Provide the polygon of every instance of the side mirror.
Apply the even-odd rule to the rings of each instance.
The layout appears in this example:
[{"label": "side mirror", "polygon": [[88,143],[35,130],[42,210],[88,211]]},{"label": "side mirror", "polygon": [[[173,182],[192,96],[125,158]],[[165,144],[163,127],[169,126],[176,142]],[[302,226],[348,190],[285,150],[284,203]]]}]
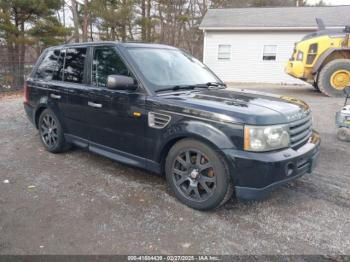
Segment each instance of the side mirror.
[{"label": "side mirror", "polygon": [[109,75],[107,78],[107,88],[111,89],[124,90],[134,90],[137,88],[137,84],[136,84],[134,79],[131,77],[120,75]]}]

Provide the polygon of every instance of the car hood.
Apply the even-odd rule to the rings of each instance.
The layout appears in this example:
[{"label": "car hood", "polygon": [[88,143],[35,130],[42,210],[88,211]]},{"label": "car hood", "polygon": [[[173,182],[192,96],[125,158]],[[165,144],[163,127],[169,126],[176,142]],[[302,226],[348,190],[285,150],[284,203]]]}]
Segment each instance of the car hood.
[{"label": "car hood", "polygon": [[310,111],[309,106],[304,102],[298,99],[286,96],[281,96],[248,90],[238,89],[206,89],[201,91],[179,92],[159,95],[162,100],[165,99],[168,107],[164,110],[176,113],[184,114],[211,120],[258,125],[264,125],[288,123],[305,117]]}]

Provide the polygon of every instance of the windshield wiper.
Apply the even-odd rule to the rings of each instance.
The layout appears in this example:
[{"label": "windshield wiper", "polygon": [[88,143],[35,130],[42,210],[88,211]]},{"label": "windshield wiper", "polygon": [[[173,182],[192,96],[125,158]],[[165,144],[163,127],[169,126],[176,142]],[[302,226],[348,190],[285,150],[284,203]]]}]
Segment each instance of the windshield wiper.
[{"label": "windshield wiper", "polygon": [[226,87],[226,84],[218,82],[209,82],[205,84],[209,87],[220,87],[218,86],[222,87]]},{"label": "windshield wiper", "polygon": [[217,87],[221,86],[226,87],[226,85],[218,82],[207,82],[209,83],[202,84],[184,85],[176,85],[171,87],[158,90],[155,91],[157,92],[170,91],[187,90],[193,90],[197,88],[203,88],[207,89],[213,87]]},{"label": "windshield wiper", "polygon": [[196,88],[207,88],[210,86],[204,85],[199,85],[195,84],[197,85],[177,85],[167,88],[165,88],[161,89],[155,91],[157,92],[170,91],[187,90],[192,90]]}]

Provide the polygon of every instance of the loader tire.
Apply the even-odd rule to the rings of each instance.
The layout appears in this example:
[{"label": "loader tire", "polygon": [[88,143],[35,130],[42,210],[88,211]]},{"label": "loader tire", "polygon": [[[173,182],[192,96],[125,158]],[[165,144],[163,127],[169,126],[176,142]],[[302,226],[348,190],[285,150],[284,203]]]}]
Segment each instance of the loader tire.
[{"label": "loader tire", "polygon": [[314,82],[312,85],[314,89],[318,92],[320,92],[320,90],[318,86],[317,82]]},{"label": "loader tire", "polygon": [[337,133],[337,137],[340,141],[349,142],[350,142],[350,128],[342,127],[340,128],[339,128]]},{"label": "loader tire", "polygon": [[322,68],[318,78],[318,87],[321,92],[326,95],[332,97],[344,97],[345,95],[344,91],[343,91],[345,87],[350,85],[350,59],[336,59],[326,64],[323,68]]}]

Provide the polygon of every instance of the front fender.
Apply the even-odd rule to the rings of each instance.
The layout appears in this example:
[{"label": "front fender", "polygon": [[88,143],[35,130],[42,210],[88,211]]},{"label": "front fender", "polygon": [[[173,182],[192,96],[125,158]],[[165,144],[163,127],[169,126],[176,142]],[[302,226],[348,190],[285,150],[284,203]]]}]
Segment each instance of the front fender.
[{"label": "front fender", "polygon": [[343,47],[339,48],[330,48],[322,54],[320,56],[317,61],[313,67],[312,72],[312,74],[316,74],[323,64],[323,63],[327,58],[328,57],[335,52],[341,51],[345,51],[350,52],[350,47]]},{"label": "front fender", "polygon": [[161,140],[159,147],[161,149],[157,158],[160,159],[162,154],[164,150],[169,144],[173,144],[172,141],[176,141],[182,138],[196,138],[209,144],[214,146],[217,149],[221,150],[230,148],[231,149],[236,149],[240,148],[243,140],[242,138],[243,134],[243,126],[238,124],[216,123],[211,124],[206,122],[202,122],[194,120],[186,120],[184,121],[178,122],[168,127],[162,135]]}]

